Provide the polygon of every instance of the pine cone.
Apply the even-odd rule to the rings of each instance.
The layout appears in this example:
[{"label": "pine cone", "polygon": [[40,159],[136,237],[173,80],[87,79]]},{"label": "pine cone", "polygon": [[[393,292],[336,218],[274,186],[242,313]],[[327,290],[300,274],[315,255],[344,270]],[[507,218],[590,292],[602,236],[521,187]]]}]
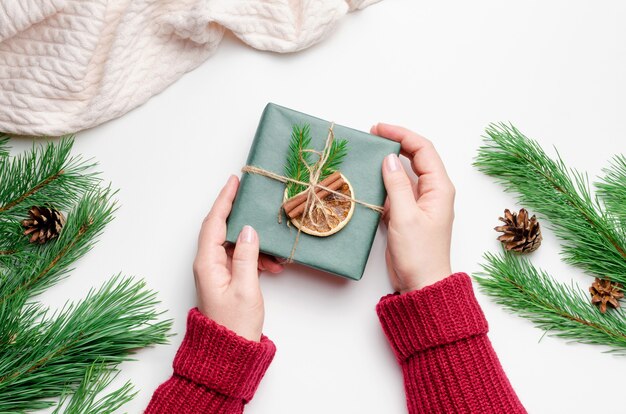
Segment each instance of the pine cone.
[{"label": "pine cone", "polygon": [[42,207],[32,206],[29,211],[29,219],[23,220],[21,224],[25,228],[24,235],[31,235],[29,242],[42,244],[58,236],[65,222],[65,218],[62,213],[55,209],[50,207]]},{"label": "pine cone", "polygon": [[614,308],[618,308],[620,305],[618,300],[624,297],[624,293],[622,293],[622,287],[620,283],[610,281],[605,279],[596,278],[589,289],[592,297],[591,302],[599,307],[601,313],[605,313],[607,309],[607,304]]},{"label": "pine cone", "polygon": [[505,218],[501,217],[498,219],[506,224],[505,225],[494,227],[496,231],[505,233],[497,238],[504,246],[506,250],[524,253],[529,253],[534,251],[541,245],[542,237],[540,227],[535,215],[529,218],[529,215],[526,209],[522,208],[518,214],[511,213],[507,208],[504,213]]}]

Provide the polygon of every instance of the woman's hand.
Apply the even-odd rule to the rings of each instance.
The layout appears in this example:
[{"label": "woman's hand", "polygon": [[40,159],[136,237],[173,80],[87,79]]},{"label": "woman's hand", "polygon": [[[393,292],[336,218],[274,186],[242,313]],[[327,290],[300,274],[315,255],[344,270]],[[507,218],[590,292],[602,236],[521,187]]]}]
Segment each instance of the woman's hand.
[{"label": "woman's hand", "polygon": [[454,208],[455,189],[445,170],[443,163],[431,142],[417,134],[401,127],[380,123],[372,127],[371,133],[401,143],[401,154],[411,159],[413,170],[418,177],[416,184],[407,174],[395,153],[387,156],[383,163],[383,180],[388,193],[383,218],[388,227],[388,240],[386,252],[386,261],[393,288],[398,292],[403,293],[422,288],[443,279],[451,274],[450,257],[450,247]]},{"label": "woman's hand", "polygon": [[275,274],[282,270],[282,266],[269,256],[259,254],[259,239],[255,230],[249,226],[244,226],[234,247],[225,245],[226,231],[226,220],[231,210],[239,182],[237,177],[231,176],[217,198],[211,210],[203,222],[199,237],[197,255],[193,265],[198,301],[198,307],[201,313],[245,338],[252,341],[260,341],[264,318],[264,306],[258,278],[260,270],[267,270]]}]

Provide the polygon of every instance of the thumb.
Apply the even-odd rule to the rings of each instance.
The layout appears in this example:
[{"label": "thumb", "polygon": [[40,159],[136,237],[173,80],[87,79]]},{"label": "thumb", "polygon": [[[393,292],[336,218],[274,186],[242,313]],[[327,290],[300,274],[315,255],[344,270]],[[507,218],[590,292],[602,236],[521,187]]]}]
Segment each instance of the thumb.
[{"label": "thumb", "polygon": [[244,226],[239,235],[234,250],[232,258],[232,283],[238,284],[242,288],[246,289],[258,286],[258,269],[259,247],[259,241],[258,234],[250,225]]},{"label": "thumb", "polygon": [[406,213],[416,206],[416,203],[411,181],[400,161],[398,156],[394,153],[385,157],[383,164],[383,181],[388,194],[389,206],[389,212],[390,216],[399,217]]}]

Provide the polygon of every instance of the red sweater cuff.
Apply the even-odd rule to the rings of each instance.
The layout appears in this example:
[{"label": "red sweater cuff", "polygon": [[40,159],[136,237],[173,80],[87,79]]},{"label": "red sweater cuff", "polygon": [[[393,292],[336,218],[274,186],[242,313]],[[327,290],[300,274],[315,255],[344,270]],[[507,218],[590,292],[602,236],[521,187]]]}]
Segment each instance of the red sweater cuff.
[{"label": "red sweater cuff", "polygon": [[188,379],[219,393],[234,398],[239,398],[246,402],[250,401],[273,358],[276,350],[274,343],[263,335],[260,342],[249,341],[201,314],[198,309],[194,307],[188,314],[186,335],[178,351],[173,364],[175,374]]},{"label": "red sweater cuff", "polygon": [[456,273],[443,280],[419,290],[400,295],[396,293],[382,297],[376,308],[381,324],[398,360],[404,362],[416,353],[430,348],[452,343],[465,338],[488,333],[488,325],[483,313],[474,295],[470,277],[464,273]]}]

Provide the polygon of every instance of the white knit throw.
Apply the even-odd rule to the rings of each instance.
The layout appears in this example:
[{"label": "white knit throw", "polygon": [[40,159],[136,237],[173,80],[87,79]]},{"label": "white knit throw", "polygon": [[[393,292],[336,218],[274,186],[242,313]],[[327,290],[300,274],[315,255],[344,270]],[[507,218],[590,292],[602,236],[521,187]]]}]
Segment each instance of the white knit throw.
[{"label": "white knit throw", "polygon": [[380,0],[0,0],[0,131],[26,135],[59,135],[91,127],[124,114],[161,91],[185,73],[195,68],[215,51],[226,29],[254,48],[279,52],[293,52],[309,47],[324,38],[347,12],[363,8]]}]

